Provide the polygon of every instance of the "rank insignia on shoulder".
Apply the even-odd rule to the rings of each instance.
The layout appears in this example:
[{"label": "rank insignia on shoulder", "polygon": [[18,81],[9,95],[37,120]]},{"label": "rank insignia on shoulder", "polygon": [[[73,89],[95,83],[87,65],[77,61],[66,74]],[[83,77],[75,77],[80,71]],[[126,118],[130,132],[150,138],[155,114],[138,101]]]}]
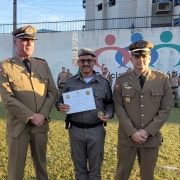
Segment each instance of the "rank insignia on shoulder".
[{"label": "rank insignia on shoulder", "polygon": [[3,74],[4,73],[4,69],[1,65],[0,67],[0,74]]}]

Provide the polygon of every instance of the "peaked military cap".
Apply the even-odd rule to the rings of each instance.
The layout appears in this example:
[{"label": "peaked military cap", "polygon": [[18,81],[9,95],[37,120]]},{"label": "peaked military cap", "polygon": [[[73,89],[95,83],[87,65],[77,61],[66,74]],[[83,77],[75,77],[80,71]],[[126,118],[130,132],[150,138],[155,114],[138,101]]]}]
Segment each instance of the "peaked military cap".
[{"label": "peaked military cap", "polygon": [[26,39],[34,39],[34,40],[36,39],[35,34],[37,33],[37,29],[34,27],[30,25],[26,26],[24,26],[13,31],[12,34],[14,36],[15,40],[17,38],[24,39],[28,38]]},{"label": "peaked military cap", "polygon": [[135,42],[128,47],[131,52],[132,55],[139,55],[144,54],[142,55],[150,54],[151,50],[154,46],[151,42],[146,41],[142,40]]},{"label": "peaked military cap", "polygon": [[78,57],[88,55],[92,55],[90,56],[96,57],[95,53],[90,49],[88,48],[82,48],[84,49],[80,49],[78,52]]}]

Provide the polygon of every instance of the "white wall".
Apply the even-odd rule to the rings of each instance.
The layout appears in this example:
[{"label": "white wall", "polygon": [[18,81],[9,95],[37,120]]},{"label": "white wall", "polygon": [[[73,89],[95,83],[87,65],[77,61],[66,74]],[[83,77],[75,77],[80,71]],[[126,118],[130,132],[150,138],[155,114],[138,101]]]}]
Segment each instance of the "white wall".
[{"label": "white wall", "polygon": [[[111,73],[117,74],[122,73],[126,71],[127,67],[132,67],[131,62],[127,58],[128,62],[125,67],[120,67],[119,63],[120,59],[117,59],[116,56],[118,52],[117,47],[120,51],[128,46],[132,43],[133,39],[139,40],[138,37],[141,37],[145,40],[150,41],[154,44],[157,49],[158,57],[157,61],[152,65],[155,66],[150,68],[162,71],[166,73],[175,69],[180,73],[180,65],[174,66],[179,62],[180,58],[180,44],[179,46],[180,38],[180,27],[174,28],[159,28],[137,29],[106,30],[92,31],[64,32],[50,33],[40,33],[36,35],[38,39],[35,43],[35,51],[33,56],[42,58],[46,59],[52,71],[55,82],[59,72],[61,71],[61,67],[64,66],[70,69],[73,74],[76,74],[78,70],[78,66],[73,66],[72,61],[72,57],[73,53],[77,56],[77,50],[84,47],[88,47],[92,49],[97,52],[102,50],[102,53],[96,58],[100,67],[104,62],[105,66],[107,66]],[[9,57],[12,57],[12,34],[0,34],[0,42],[1,40],[0,51],[1,56],[0,60],[3,60]],[[73,45],[72,38],[73,32],[76,37],[76,45]],[[101,72],[101,68],[96,65],[95,70]],[[130,53],[125,49],[126,55]],[[107,39],[111,36],[111,38]]]}]

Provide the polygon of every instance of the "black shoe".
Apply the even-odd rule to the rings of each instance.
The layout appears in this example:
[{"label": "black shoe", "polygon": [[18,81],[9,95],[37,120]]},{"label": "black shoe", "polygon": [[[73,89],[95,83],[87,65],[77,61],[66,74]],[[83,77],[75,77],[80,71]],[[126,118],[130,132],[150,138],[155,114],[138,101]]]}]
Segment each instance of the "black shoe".
[{"label": "black shoe", "polygon": [[175,108],[179,108],[178,103],[175,103]]}]

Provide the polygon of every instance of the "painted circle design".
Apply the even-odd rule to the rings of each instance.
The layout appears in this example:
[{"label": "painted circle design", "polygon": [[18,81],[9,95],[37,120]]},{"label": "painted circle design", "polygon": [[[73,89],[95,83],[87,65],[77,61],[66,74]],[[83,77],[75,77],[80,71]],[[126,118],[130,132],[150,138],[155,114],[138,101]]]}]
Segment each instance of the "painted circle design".
[{"label": "painted circle design", "polygon": [[115,36],[111,34],[110,34],[106,36],[105,39],[105,43],[108,45],[113,45],[115,42]]}]

